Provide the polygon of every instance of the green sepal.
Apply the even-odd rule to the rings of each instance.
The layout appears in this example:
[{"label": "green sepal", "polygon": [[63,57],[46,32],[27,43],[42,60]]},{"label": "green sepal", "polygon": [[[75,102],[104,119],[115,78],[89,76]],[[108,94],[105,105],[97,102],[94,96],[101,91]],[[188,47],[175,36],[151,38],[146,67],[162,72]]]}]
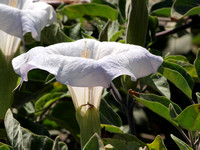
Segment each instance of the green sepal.
[{"label": "green sepal", "polygon": [[[101,134],[100,120],[99,115],[99,110],[97,110],[93,105],[89,105],[89,104],[87,105],[83,105],[78,108],[76,112],[76,118],[78,122],[80,129],[80,133],[81,147],[83,148],[84,146],[92,136],[96,133],[100,136]],[[85,111],[87,112],[83,111],[84,107],[90,107]]]}]

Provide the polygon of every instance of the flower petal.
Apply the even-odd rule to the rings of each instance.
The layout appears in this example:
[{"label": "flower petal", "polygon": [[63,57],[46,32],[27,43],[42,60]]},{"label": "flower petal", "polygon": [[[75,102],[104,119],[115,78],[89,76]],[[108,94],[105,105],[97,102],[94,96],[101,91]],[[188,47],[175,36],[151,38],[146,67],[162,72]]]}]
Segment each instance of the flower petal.
[{"label": "flower petal", "polygon": [[[21,79],[27,81],[27,74],[30,70],[34,68],[38,68],[49,72],[55,75],[57,80],[62,83],[73,86],[82,87],[87,87],[102,86],[107,88],[110,86],[110,82],[115,78],[121,75],[127,75],[131,76],[134,81],[138,78],[146,76],[152,73],[156,73],[157,69],[161,65],[163,60],[161,57],[153,55],[143,48],[139,46],[130,45],[126,44],[122,44],[114,42],[99,42],[95,40],[85,39],[83,39],[78,41],[69,43],[64,43],[58,44],[44,48],[45,47],[37,47],[32,49],[28,52],[17,57],[13,59],[12,63],[15,71],[18,74],[23,78]],[[81,58],[77,51],[85,47],[84,42],[86,40],[89,48],[90,57],[91,56],[98,58],[98,60],[89,59],[89,58]]]},{"label": "flower petal", "polygon": [[5,5],[0,3],[0,30],[1,30],[11,35],[17,36],[23,40],[23,36],[28,32],[31,32],[34,39],[39,40],[40,38],[40,32],[45,26],[50,24],[54,21],[56,21],[56,16],[54,11],[52,7],[44,2],[40,2],[34,3],[27,0],[23,2],[27,4],[23,7],[21,3],[16,4],[20,7],[21,7],[25,8],[23,10]]}]

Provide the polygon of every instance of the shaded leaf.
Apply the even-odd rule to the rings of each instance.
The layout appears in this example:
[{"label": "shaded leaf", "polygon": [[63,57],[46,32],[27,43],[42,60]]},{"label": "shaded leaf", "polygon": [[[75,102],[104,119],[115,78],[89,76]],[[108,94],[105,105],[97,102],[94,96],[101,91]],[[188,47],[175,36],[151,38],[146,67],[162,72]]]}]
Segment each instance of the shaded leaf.
[{"label": "shaded leaf", "polygon": [[179,19],[186,16],[191,15],[196,15],[200,14],[200,10],[199,3],[200,5],[200,0],[175,0],[172,7],[171,13],[172,17]]},{"label": "shaded leaf", "polygon": [[195,105],[191,105],[186,108],[174,119],[181,127],[190,131],[194,131],[198,130],[199,132],[200,128],[200,104],[193,104]]},{"label": "shaded leaf", "polygon": [[147,144],[148,149],[151,150],[167,150],[167,148],[166,148],[164,143],[161,137],[158,135],[158,137],[157,135],[155,139],[151,144]]},{"label": "shaded leaf", "polygon": [[[32,133],[26,129],[20,126],[19,122],[14,118],[12,113],[10,109],[9,109],[6,114],[5,119],[5,127],[7,132],[8,138],[10,142],[14,149],[27,150],[25,149],[34,150],[40,149],[47,150],[52,149],[53,145],[53,140],[45,136],[39,136]],[[60,149],[65,150],[67,150],[68,149],[66,145],[63,143],[59,143],[59,145]]]},{"label": "shaded leaf", "polygon": [[197,54],[197,56],[194,63],[197,75],[198,75],[199,81],[200,79],[200,49]]},{"label": "shaded leaf", "polygon": [[41,40],[40,40],[41,42],[46,44],[49,45],[50,45],[63,42],[72,42],[73,40],[71,39],[63,32],[61,27],[59,23],[54,23],[49,26],[43,29],[41,33]]},{"label": "shaded leaf", "polygon": [[130,44],[141,45],[139,46],[144,46],[146,39],[147,30],[148,26],[148,13],[146,4],[146,0],[131,0],[130,9],[128,15],[128,21],[126,29],[126,43]]},{"label": "shaded leaf", "polygon": [[139,140],[136,136],[128,134],[120,134],[116,133],[111,137],[113,138],[103,138],[104,143],[109,144],[111,144],[112,145],[114,149],[119,150],[126,150],[139,149],[141,147],[145,147],[146,145],[146,144]]},{"label": "shaded leaf", "polygon": [[141,78],[141,81],[145,83],[143,84],[145,84],[151,87],[160,93],[164,96],[168,98],[169,100],[171,96],[169,85],[165,77],[163,76],[159,77],[159,78],[155,75],[150,75],[152,76],[148,76],[144,78]]},{"label": "shaded leaf", "polygon": [[171,13],[171,8],[167,7],[163,8],[157,9],[151,12],[152,17],[153,16],[164,17],[170,17]]},{"label": "shaded leaf", "polygon": [[99,136],[97,136],[99,135],[95,133],[85,145],[83,148],[83,150],[105,150],[104,145]]},{"label": "shaded leaf", "polygon": [[[70,101],[66,101],[68,102],[60,102],[57,104],[56,105],[52,110],[51,114],[47,117],[50,120],[52,120],[56,122],[59,126],[68,130],[69,130],[76,140],[79,141],[79,138],[76,136],[80,133],[79,126],[76,120],[75,115],[75,109],[73,103]],[[65,114],[66,115],[61,115],[61,114]]]},{"label": "shaded leaf", "polygon": [[85,4],[81,4],[67,5],[62,9],[58,10],[58,12],[64,14],[70,19],[74,19],[84,17],[84,15],[95,16],[99,17],[103,17],[112,20],[116,20],[118,15],[118,11],[115,9],[114,9],[107,5],[105,5],[94,3],[87,3]]},{"label": "shaded leaf", "polygon": [[171,137],[175,142],[180,149],[181,150],[194,150],[190,147],[184,142],[172,134],[170,135]]},{"label": "shaded leaf", "polygon": [[109,25],[111,21],[109,19],[106,24],[105,24],[103,28],[99,34],[98,40],[101,41],[108,41],[108,31]]},{"label": "shaded leaf", "polygon": [[108,103],[103,99],[101,101],[100,110],[100,114],[101,122],[105,124],[107,124],[114,125],[120,127],[122,124],[121,117],[120,119],[119,115],[115,112],[114,111]]}]

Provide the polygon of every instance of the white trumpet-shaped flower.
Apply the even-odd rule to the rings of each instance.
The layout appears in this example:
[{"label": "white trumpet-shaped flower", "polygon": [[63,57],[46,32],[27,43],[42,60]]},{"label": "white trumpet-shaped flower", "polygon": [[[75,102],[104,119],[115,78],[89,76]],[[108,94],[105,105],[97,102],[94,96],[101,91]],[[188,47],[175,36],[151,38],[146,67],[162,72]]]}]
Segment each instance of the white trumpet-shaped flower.
[{"label": "white trumpet-shaped flower", "polygon": [[103,87],[108,88],[112,80],[117,77],[121,75],[129,75],[133,81],[137,80],[137,79],[148,75],[152,73],[156,73],[158,68],[162,63],[163,59],[161,57],[153,55],[149,51],[142,47],[128,44],[123,44],[115,42],[100,42],[96,40],[92,39],[82,39],[77,41],[68,43],[61,43],[46,47],[36,47],[32,49],[26,53],[21,55],[17,57],[12,60],[12,64],[15,72],[21,76],[22,81],[28,81],[27,75],[29,71],[36,68],[40,69],[45,70],[55,75],[56,78],[60,83],[67,84],[73,100],[76,109],[84,105],[90,104],[94,106],[98,109],[99,107],[101,94]]},{"label": "white trumpet-shaped flower", "polygon": [[56,21],[56,15],[54,10],[53,7],[44,2],[33,2],[33,0],[1,0],[0,3],[0,48],[8,63],[13,58],[17,50],[24,35],[29,32],[31,33],[33,38],[38,41],[40,40],[40,33],[43,28],[47,25],[49,25],[53,22]]},{"label": "white trumpet-shaped flower", "polygon": [[12,58],[16,55],[17,51],[19,48],[22,39],[23,42],[24,40],[23,36],[27,33],[31,33],[33,38],[38,41],[40,40],[40,33],[42,29],[46,26],[51,24],[52,22],[56,21],[56,15],[53,7],[44,2],[33,2],[33,0],[0,0],[0,96],[1,94],[0,101],[0,119],[3,119],[6,111],[12,104],[13,95],[12,91],[16,85],[17,77],[13,70],[11,63]]}]

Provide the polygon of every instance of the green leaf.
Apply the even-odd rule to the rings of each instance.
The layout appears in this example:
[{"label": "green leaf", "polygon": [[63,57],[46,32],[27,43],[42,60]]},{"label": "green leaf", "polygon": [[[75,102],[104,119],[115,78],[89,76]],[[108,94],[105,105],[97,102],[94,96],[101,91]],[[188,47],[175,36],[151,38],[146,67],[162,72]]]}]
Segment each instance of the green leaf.
[{"label": "green leaf", "polygon": [[100,111],[100,115],[101,121],[103,124],[107,124],[114,125],[120,127],[122,124],[121,117],[120,119],[119,115],[115,112],[114,111],[108,103],[103,99],[101,100]]},{"label": "green leaf", "polygon": [[102,124],[101,123],[101,128],[105,128],[105,130],[110,132],[113,133],[122,133],[122,130],[118,127],[112,125]]},{"label": "green leaf", "polygon": [[[47,117],[48,119],[56,122],[59,126],[68,130],[69,130],[76,140],[79,141],[79,138],[77,136],[80,132],[78,124],[75,117],[75,109],[73,104],[72,101],[68,101],[66,102],[60,102],[53,108],[51,113],[50,116]],[[65,115],[60,115],[62,114],[67,114]]]},{"label": "green leaf", "polygon": [[12,150],[14,149],[10,146],[6,144],[0,142],[0,150]]},{"label": "green leaf", "polygon": [[182,74],[177,71],[170,68],[165,67],[161,66],[158,71],[160,73],[166,78],[170,81],[178,88],[187,96],[188,96],[190,99],[192,95],[192,91],[186,80],[182,75]]},{"label": "green leaf", "polygon": [[196,131],[196,130],[200,131],[200,104],[193,104],[195,105],[191,105],[186,108],[174,119],[181,127],[190,131]]},{"label": "green leaf", "polygon": [[198,75],[198,79],[200,80],[200,49],[197,54],[197,56],[194,62],[195,67],[197,75]]},{"label": "green leaf", "polygon": [[167,148],[166,148],[162,139],[159,135],[158,136],[157,135],[155,139],[151,144],[147,144],[148,149],[151,150],[167,150]]},{"label": "green leaf", "polygon": [[169,100],[171,96],[169,85],[165,77],[163,76],[159,77],[159,78],[155,75],[150,75],[152,76],[148,76],[144,78],[139,79],[145,84],[151,87],[160,93],[164,96],[168,98]]},{"label": "green leaf", "polygon": [[132,150],[139,149],[140,147],[144,148],[146,145],[146,144],[139,140],[136,136],[128,134],[124,134],[114,133],[116,134],[112,135],[112,138],[103,138],[104,143],[109,144],[111,144],[115,150]]},{"label": "green leaf", "polygon": [[85,145],[83,148],[83,150],[105,150],[104,145],[99,136],[97,136],[99,135],[95,133]]},{"label": "green leaf", "polygon": [[58,92],[54,92],[56,93],[48,93],[39,98],[35,104],[36,115],[38,115],[42,113],[43,111],[43,110],[56,101],[60,99],[63,94],[64,93]]},{"label": "green leaf", "polygon": [[[45,136],[39,136],[32,133],[26,129],[20,126],[19,122],[14,118],[12,113],[10,109],[9,109],[6,114],[5,117],[5,126],[7,133],[8,138],[10,142],[14,149],[27,150],[25,149],[33,150],[37,150],[41,149],[46,150],[52,149],[53,145],[53,140]],[[67,150],[68,149],[66,145],[63,143],[59,143],[59,148],[63,150]]]},{"label": "green leaf", "polygon": [[185,56],[179,55],[171,55],[167,56],[163,59],[166,60],[172,60],[181,61],[188,62],[187,58]]},{"label": "green leaf", "polygon": [[148,108],[154,112],[167,120],[175,126],[179,125],[171,118],[169,109],[169,105],[172,104],[178,114],[181,112],[181,108],[176,104],[171,101],[165,97],[161,96],[159,96],[151,94],[140,94],[140,98],[139,98],[135,96],[134,96],[137,101],[138,101]]},{"label": "green leaf", "polygon": [[188,72],[182,67],[177,64],[176,64],[169,62],[164,61],[162,65],[165,67],[170,68],[170,69],[178,71],[185,79],[190,87],[191,91],[192,90],[194,86],[194,82],[192,78]]},{"label": "green leaf", "polygon": [[163,8],[157,9],[151,12],[152,17],[153,16],[164,17],[170,17],[171,13],[171,8],[165,7],[167,8]]},{"label": "green leaf", "polygon": [[62,30],[62,28],[60,24],[58,23],[54,23],[49,26],[43,29],[41,33],[41,40],[40,40],[41,42],[46,44],[49,45],[50,45],[63,42],[72,42],[73,40],[71,39],[66,35],[65,34]]},{"label": "green leaf", "polygon": [[126,43],[138,45],[143,46],[145,45],[147,31],[148,25],[148,13],[146,4],[146,0],[131,0],[130,9],[128,15],[128,21],[126,29]]},{"label": "green leaf", "polygon": [[181,150],[194,150],[190,147],[184,142],[172,134],[170,135],[171,137],[175,142],[180,149]]},{"label": "green leaf", "polygon": [[99,17],[103,17],[112,20],[116,20],[118,16],[118,11],[115,9],[114,9],[107,5],[98,4],[94,3],[89,3],[85,4],[81,4],[67,5],[62,9],[58,10],[58,12],[64,14],[70,19],[74,19],[84,17],[86,15],[95,17],[95,16]]},{"label": "green leaf", "polygon": [[175,0],[173,4],[171,12],[171,16],[178,19],[182,18],[186,16],[192,15],[196,15],[200,14],[200,10],[199,3],[200,5],[200,0]]}]

